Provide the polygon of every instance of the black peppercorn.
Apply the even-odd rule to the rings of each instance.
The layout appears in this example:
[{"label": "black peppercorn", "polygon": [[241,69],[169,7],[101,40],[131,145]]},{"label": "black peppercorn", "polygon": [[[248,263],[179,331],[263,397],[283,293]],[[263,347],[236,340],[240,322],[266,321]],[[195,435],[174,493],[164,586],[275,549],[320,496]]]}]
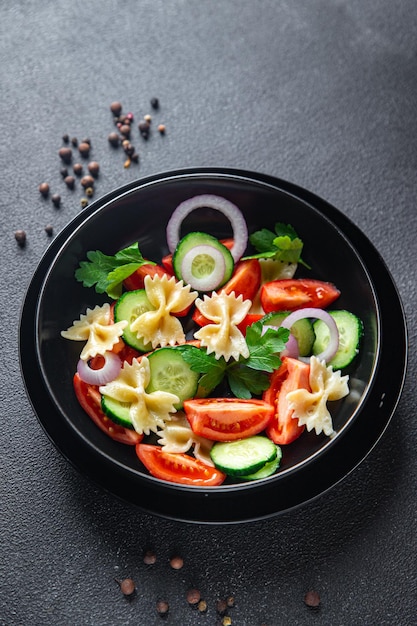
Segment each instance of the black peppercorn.
[{"label": "black peppercorn", "polygon": [[163,600],[159,600],[156,605],[156,610],[159,615],[165,615],[168,613],[169,609],[169,605],[167,601]]},{"label": "black peppercorn", "polygon": [[122,110],[122,105],[120,102],[116,101],[111,103],[110,108],[111,112],[116,116],[119,116]]},{"label": "black peppercorn", "polygon": [[150,103],[153,109],[155,109],[155,110],[159,108],[159,102],[158,98],[154,97],[150,100]]},{"label": "black peppercorn", "polygon": [[60,173],[63,178],[66,178],[64,177],[68,176],[68,169],[66,167],[62,167],[60,170]]},{"label": "black peppercorn", "polygon": [[145,564],[150,565],[156,564],[155,563],[157,559],[155,552],[154,552],[151,550],[147,550],[144,555],[143,560]]},{"label": "black peppercorn", "polygon": [[61,196],[58,194],[53,194],[51,199],[53,204],[57,209],[60,205],[61,203]]},{"label": "black peppercorn", "polygon": [[45,182],[43,183],[41,183],[38,188],[39,190],[39,191],[43,197],[47,197],[49,193],[49,184]]},{"label": "black peppercorn", "polygon": [[145,121],[141,121],[138,125],[138,128],[142,136],[147,139],[149,135],[150,127],[150,126],[149,122]]},{"label": "black peppercorn", "polygon": [[94,161],[93,161],[88,164],[88,170],[91,174],[92,176],[96,177],[98,176],[100,167],[98,162]]},{"label": "black peppercorn", "polygon": [[48,236],[52,236],[53,232],[53,228],[52,225],[48,224],[49,225],[45,226],[45,231]]},{"label": "black peppercorn", "polygon": [[123,124],[119,129],[122,135],[126,137],[128,137],[130,136],[131,128],[129,124]]},{"label": "black peppercorn", "polygon": [[82,164],[78,163],[75,163],[73,166],[73,170],[75,175],[79,176],[81,175],[83,171],[83,167]]},{"label": "black peppercorn", "polygon": [[75,137],[74,136],[71,140],[72,145],[75,147],[79,146],[78,145],[78,139]]},{"label": "black peppercorn", "polygon": [[64,163],[68,164],[71,162],[72,158],[72,150],[68,147],[61,147],[59,151],[59,155],[61,159]]},{"label": "black peppercorn", "polygon": [[118,146],[120,142],[120,138],[118,134],[119,133],[113,132],[108,135],[108,140],[110,144],[114,147],[116,147]]},{"label": "black peppercorn", "polygon": [[94,178],[88,174],[81,179],[81,185],[85,188],[91,187],[94,186]]},{"label": "black peppercorn", "polygon": [[75,179],[73,176],[69,175],[64,178],[65,185],[66,184],[69,189],[73,189],[75,185]]},{"label": "black peppercorn", "polygon": [[17,242],[20,247],[24,247],[26,243],[26,232],[23,230],[17,230],[14,235]]},{"label": "black peppercorn", "polygon": [[131,160],[135,163],[138,163],[139,161],[139,155],[135,152],[131,155],[130,156]]},{"label": "black peppercorn", "polygon": [[89,155],[90,149],[90,144],[86,142],[83,142],[79,144],[78,149],[80,153],[83,157],[87,157]]},{"label": "black peppercorn", "polygon": [[68,143],[69,141],[69,136],[66,132],[62,137],[62,139],[64,143]]}]

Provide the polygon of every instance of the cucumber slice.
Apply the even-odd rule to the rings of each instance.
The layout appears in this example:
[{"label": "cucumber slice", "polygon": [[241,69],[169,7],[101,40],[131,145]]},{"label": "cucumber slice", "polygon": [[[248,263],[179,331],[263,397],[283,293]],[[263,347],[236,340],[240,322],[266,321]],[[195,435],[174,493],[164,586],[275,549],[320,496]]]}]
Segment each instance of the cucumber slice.
[{"label": "cucumber slice", "polygon": [[[307,318],[303,318],[294,323],[291,328],[291,332],[297,341],[299,350],[299,356],[306,356],[310,355],[316,338],[312,322]],[[274,312],[267,315],[262,318],[262,324],[275,326],[279,326],[290,313],[286,311],[281,312]]]},{"label": "cucumber slice", "polygon": [[130,417],[130,403],[124,403],[108,397],[102,395],[101,405],[103,412],[114,422],[122,426],[133,430],[134,428],[133,424]]},{"label": "cucumber slice", "polygon": [[242,476],[251,475],[257,472],[267,464],[275,460],[277,456],[277,446],[267,437],[260,435],[256,435],[248,438],[229,442],[218,442],[213,445],[210,454],[212,460],[216,467],[225,473],[231,476]]},{"label": "cucumber slice", "polygon": [[[339,332],[339,348],[335,355],[328,364],[335,369],[342,369],[348,366],[358,354],[360,341],[363,333],[363,323],[357,316],[350,312],[345,310],[328,311],[335,321]],[[330,334],[327,326],[322,320],[317,320],[313,326],[316,335],[316,339],[313,346],[312,353],[316,355],[323,351],[328,343]]]},{"label": "cucumber slice", "polygon": [[261,469],[256,472],[252,474],[241,476],[241,479],[246,480],[256,480],[268,477],[275,473],[279,467],[282,457],[282,452],[280,447],[276,445],[277,449],[277,454],[276,458],[271,461],[267,462]]},{"label": "cucumber slice", "polygon": [[187,362],[183,359],[181,350],[174,347],[164,347],[156,350],[148,356],[150,371],[150,381],[145,392],[150,393],[159,390],[172,393],[179,397],[179,403],[173,406],[177,409],[182,408],[184,400],[192,398],[196,395],[198,386],[199,374],[193,371]]},{"label": "cucumber slice", "polygon": [[115,322],[125,320],[129,323],[124,330],[122,337],[126,344],[135,349],[141,352],[147,352],[153,349],[151,343],[145,344],[142,339],[139,339],[136,334],[130,330],[130,325],[137,317],[146,312],[154,309],[147,297],[145,289],[130,291],[123,294],[118,300],[115,306],[114,313]]},{"label": "cucumber slice", "polygon": [[[195,248],[198,246],[208,246],[214,249],[220,253],[224,261],[225,266],[223,275],[218,284],[215,288],[221,287],[224,284],[231,278],[234,267],[234,261],[230,250],[214,237],[206,233],[198,232],[192,232],[182,238],[178,244],[173,255],[173,266],[176,277],[180,280],[185,280],[181,269],[184,257]],[[202,254],[201,256],[197,255],[193,260],[193,266],[190,272],[195,275],[197,281],[213,273],[216,260],[209,254]]]}]

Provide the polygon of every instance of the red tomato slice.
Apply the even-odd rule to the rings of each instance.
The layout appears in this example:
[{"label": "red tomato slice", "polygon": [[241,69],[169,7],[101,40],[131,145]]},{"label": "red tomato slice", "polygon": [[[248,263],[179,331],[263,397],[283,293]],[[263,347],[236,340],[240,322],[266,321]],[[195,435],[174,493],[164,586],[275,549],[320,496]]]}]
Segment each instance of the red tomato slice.
[{"label": "red tomato slice", "polygon": [[270,422],[266,430],[267,435],[278,445],[286,444],[290,443],[299,437],[304,430],[304,426],[298,426],[298,420],[293,417],[294,410],[289,409],[287,398],[287,394],[291,391],[302,388],[310,390],[309,379],[310,367],[308,364],[293,358],[288,357],[283,359],[281,366],[272,374],[270,387],[263,393],[263,400],[274,406],[275,415],[274,419]]},{"label": "red tomato slice", "polygon": [[172,453],[166,452],[160,447],[156,445],[144,444],[138,444],[136,447],[136,452],[139,458],[148,470],[152,476],[171,482],[196,486],[214,486],[221,485],[224,481],[227,476],[215,468],[207,465],[201,461],[183,453]]},{"label": "red tomato slice", "polygon": [[76,396],[81,406],[92,420],[101,430],[115,441],[129,445],[136,445],[143,439],[143,435],[138,434],[133,430],[127,429],[115,423],[102,412],[101,405],[101,396],[96,385],[90,385],[81,380],[77,372],[73,378],[73,385]]},{"label": "red tomato slice", "polygon": [[266,283],[262,286],[260,294],[260,299],[263,310],[267,313],[275,311],[291,311],[296,309],[309,307],[320,308],[325,308],[335,301],[340,295],[339,289],[332,283],[311,279],[282,279]]},{"label": "red tomato slice", "polygon": [[274,407],[266,401],[255,399],[223,398],[199,398],[184,401],[184,411],[194,433],[200,436],[216,441],[231,441],[245,438],[259,433],[264,430],[274,415]]},{"label": "red tomato slice", "polygon": [[123,283],[126,289],[130,291],[144,288],[144,278],[148,275],[152,277],[156,275],[161,276],[166,275],[167,271],[163,267],[149,263],[146,263],[138,268],[135,272],[124,280]]},{"label": "red tomato slice", "polygon": [[[261,285],[261,267],[257,258],[238,262],[235,267],[231,279],[216,292],[224,292],[227,294],[234,292],[236,296],[242,295],[244,300],[249,300],[253,301]],[[198,309],[195,309],[192,320],[200,326],[204,326],[210,322],[202,315]],[[233,240],[231,240],[233,245]],[[248,325],[247,323],[244,327]]]}]

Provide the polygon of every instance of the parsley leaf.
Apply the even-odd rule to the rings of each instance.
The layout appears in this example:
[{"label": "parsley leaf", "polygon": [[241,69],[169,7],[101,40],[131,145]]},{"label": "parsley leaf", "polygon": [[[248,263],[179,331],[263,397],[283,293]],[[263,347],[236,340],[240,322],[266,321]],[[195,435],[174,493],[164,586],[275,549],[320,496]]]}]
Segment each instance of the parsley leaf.
[{"label": "parsley leaf", "polygon": [[301,258],[303,243],[292,226],[287,224],[277,222],[274,227],[274,232],[268,229],[262,229],[251,234],[249,238],[250,242],[259,253],[244,258],[270,258],[274,260],[290,263],[301,263],[307,267],[309,267]]},{"label": "parsley leaf", "polygon": [[123,280],[132,274],[142,265],[146,263],[155,264],[152,262],[144,259],[138,247],[138,243],[135,243],[119,251],[113,256],[106,255],[98,250],[94,251],[90,251],[86,254],[88,261],[81,261],[75,273],[75,277],[77,281],[82,282],[85,287],[95,287],[96,293],[106,293],[115,300],[121,295]]},{"label": "parsley leaf", "polygon": [[247,328],[246,339],[249,351],[249,358],[240,357],[239,361],[226,362],[223,357],[216,359],[213,353],[208,354],[205,349],[185,344],[177,348],[181,350],[184,359],[190,366],[193,371],[203,374],[199,382],[199,389],[203,395],[208,395],[226,378],[232,393],[238,398],[249,398],[253,395],[260,395],[269,385],[269,379],[268,374],[281,365],[279,354],[284,348],[289,336],[289,330],[282,328],[270,328],[264,333],[262,324],[259,320]]}]

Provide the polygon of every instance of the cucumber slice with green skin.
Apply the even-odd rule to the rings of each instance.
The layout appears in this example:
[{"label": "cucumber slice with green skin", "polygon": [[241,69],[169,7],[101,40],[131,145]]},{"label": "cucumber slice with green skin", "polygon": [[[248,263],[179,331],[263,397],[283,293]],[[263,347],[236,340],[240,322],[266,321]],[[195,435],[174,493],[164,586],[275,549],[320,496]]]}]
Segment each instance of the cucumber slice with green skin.
[{"label": "cucumber slice with green skin", "polygon": [[130,403],[124,403],[102,395],[101,406],[104,413],[114,422],[126,428],[134,430],[134,427],[132,421],[130,417]]},{"label": "cucumber slice with green skin", "polygon": [[213,445],[210,454],[212,460],[215,466],[229,476],[244,476],[251,475],[257,472],[267,464],[275,460],[277,456],[277,446],[268,438],[262,435],[256,435],[251,437],[230,442],[218,442]]},{"label": "cucumber slice with green skin", "polygon": [[182,408],[184,400],[189,399],[195,396],[197,392],[199,378],[199,374],[193,371],[187,362],[183,359],[181,350],[174,347],[166,347],[157,349],[148,356],[150,372],[150,381],[146,389],[147,393],[158,391],[164,391],[177,395],[180,402],[174,405],[176,409]]},{"label": "cucumber slice with green skin", "polygon": [[261,469],[256,472],[252,474],[241,476],[241,480],[256,480],[260,479],[265,478],[274,474],[277,470],[279,468],[282,457],[282,452],[280,447],[276,445],[277,449],[277,454],[276,458],[271,461],[267,462]]},{"label": "cucumber slice with green skin", "polygon": [[[342,369],[348,366],[358,354],[360,341],[363,333],[363,323],[357,316],[350,312],[345,310],[337,310],[335,311],[328,311],[335,321],[339,332],[339,347],[334,357],[329,361],[328,365],[330,365],[335,369]],[[328,327],[323,321],[317,320],[313,325],[316,336],[312,351],[313,355],[320,354],[326,347],[330,336]]]},{"label": "cucumber slice with green skin", "polygon": [[[224,260],[225,266],[223,277],[219,282],[216,289],[222,286],[231,278],[234,268],[234,261],[230,250],[214,237],[206,233],[198,232],[192,232],[182,238],[178,244],[173,255],[173,266],[176,277],[180,280],[184,279],[182,271],[182,263],[185,255],[197,246],[210,246],[220,252]],[[193,261],[195,268],[191,270],[200,278],[213,272],[215,259],[208,254],[203,254],[200,259],[197,258]]]},{"label": "cucumber slice with green skin", "polygon": [[[313,324],[309,319],[303,318],[294,323],[291,328],[291,333],[297,341],[300,356],[308,356],[311,354],[316,337]],[[279,326],[290,313],[286,311],[281,312],[276,312],[268,314],[261,320],[263,325]]]},{"label": "cucumber slice with green skin", "polygon": [[154,309],[147,297],[145,289],[130,291],[125,293],[117,300],[114,311],[114,318],[116,323],[124,320],[129,323],[124,330],[122,337],[126,344],[135,349],[141,352],[147,352],[153,349],[151,343],[145,344],[142,339],[138,338],[137,335],[130,330],[130,324],[139,316],[146,312]]}]

